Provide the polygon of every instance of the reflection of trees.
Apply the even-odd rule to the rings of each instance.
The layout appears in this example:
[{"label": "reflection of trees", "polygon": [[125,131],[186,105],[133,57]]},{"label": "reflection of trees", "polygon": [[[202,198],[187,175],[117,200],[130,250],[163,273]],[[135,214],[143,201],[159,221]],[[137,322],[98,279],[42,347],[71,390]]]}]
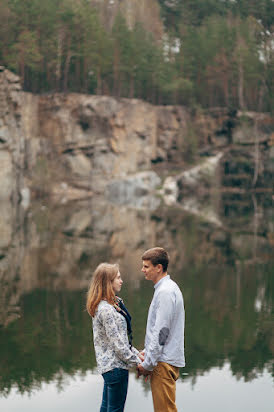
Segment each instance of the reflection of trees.
[{"label": "reflection of trees", "polygon": [[[261,267],[258,277],[257,268],[242,268],[241,279],[242,285],[237,303],[237,293],[236,274],[231,266],[216,267],[200,265],[191,269],[192,263],[174,271],[174,276],[183,290],[186,309],[186,368],[181,370],[181,374],[188,373],[184,379],[193,379],[214,367],[222,367],[229,360],[233,375],[250,380],[267,367],[274,377],[273,368],[274,343],[273,336],[273,304],[274,282],[270,266]],[[58,381],[62,388],[64,375],[72,375],[79,371],[83,374],[96,366],[92,342],[91,322],[84,308],[85,292],[58,292],[37,290],[21,298],[22,317],[5,328],[0,330],[0,392],[8,394],[12,386],[17,386],[20,392],[30,391],[40,386],[42,382]],[[151,284],[143,280],[138,291],[128,284],[124,286],[122,296],[133,316],[134,344],[139,349],[143,348],[143,344],[147,313],[153,291]],[[262,287],[269,291],[264,295],[260,311],[255,305],[258,289]]]},{"label": "reflection of trees", "polygon": [[49,382],[58,377],[59,382],[63,374],[72,374],[76,371],[85,372],[95,366],[94,354],[91,350],[92,344],[91,323],[84,309],[84,294],[79,292],[58,292],[36,291],[22,297],[22,317],[16,322],[12,323],[5,329],[0,330],[0,342],[1,351],[0,374],[2,378],[0,382],[0,391],[7,394],[14,385],[21,393],[29,391],[34,387],[38,387],[43,382]]},{"label": "reflection of trees", "polygon": [[[274,279],[270,272],[271,265],[255,268],[247,267],[242,270],[242,286],[239,293],[235,280],[236,275],[231,267],[210,268],[205,275],[204,267],[197,271],[195,276],[189,276],[188,268],[184,268],[181,281],[183,285],[186,309],[186,352],[187,362],[186,371],[192,377],[215,366],[221,367],[228,359],[233,374],[249,380],[253,378],[265,368],[269,369],[273,376],[273,360],[274,356],[273,337],[273,307]],[[257,292],[260,287],[268,288],[268,293],[265,297],[259,311],[255,306]],[[240,294],[237,302],[237,293]]]},{"label": "reflection of trees", "polygon": [[20,293],[16,289],[16,279],[14,282],[10,282],[10,274],[8,269],[2,269],[1,267],[0,272],[0,325],[5,325],[15,320],[19,315],[19,308],[18,304],[20,296]]}]

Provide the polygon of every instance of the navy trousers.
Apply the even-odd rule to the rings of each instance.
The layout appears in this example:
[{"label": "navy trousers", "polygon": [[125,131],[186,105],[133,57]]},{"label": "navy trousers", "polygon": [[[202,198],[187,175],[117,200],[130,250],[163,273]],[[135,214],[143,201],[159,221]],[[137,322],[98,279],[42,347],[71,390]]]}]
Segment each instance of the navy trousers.
[{"label": "navy trousers", "polygon": [[117,368],[103,374],[104,384],[103,394],[101,407],[99,412],[123,412],[127,395],[128,383],[128,370]]}]

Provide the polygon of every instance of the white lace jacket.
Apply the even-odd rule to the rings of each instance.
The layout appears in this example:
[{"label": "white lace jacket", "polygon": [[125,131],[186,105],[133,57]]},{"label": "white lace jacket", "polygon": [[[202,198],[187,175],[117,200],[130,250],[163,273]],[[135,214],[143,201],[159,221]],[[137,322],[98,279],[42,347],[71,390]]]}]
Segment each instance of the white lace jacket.
[{"label": "white lace jacket", "polygon": [[137,356],[139,351],[133,347],[130,350],[127,333],[127,327],[125,318],[121,314],[116,311],[114,307],[107,302],[102,300],[99,304],[93,320],[93,336],[98,372],[102,374],[116,368],[128,369],[136,364],[140,363],[140,358]]}]

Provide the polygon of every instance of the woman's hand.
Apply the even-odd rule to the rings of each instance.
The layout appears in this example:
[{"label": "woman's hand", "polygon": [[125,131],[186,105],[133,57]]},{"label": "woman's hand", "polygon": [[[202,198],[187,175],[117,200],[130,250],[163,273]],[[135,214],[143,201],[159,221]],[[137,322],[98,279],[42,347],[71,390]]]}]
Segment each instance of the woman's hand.
[{"label": "woman's hand", "polygon": [[141,362],[143,362],[145,357],[144,354],[144,352],[139,352],[138,355],[139,359],[140,357]]}]

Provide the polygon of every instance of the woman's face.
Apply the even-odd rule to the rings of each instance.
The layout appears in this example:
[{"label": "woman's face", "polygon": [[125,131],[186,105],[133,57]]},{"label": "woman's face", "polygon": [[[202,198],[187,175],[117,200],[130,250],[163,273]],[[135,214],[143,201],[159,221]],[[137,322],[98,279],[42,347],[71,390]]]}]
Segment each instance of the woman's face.
[{"label": "woman's face", "polygon": [[117,275],[116,276],[112,282],[112,285],[115,293],[116,293],[120,292],[123,282],[123,280],[122,280],[120,272],[118,271]]}]

